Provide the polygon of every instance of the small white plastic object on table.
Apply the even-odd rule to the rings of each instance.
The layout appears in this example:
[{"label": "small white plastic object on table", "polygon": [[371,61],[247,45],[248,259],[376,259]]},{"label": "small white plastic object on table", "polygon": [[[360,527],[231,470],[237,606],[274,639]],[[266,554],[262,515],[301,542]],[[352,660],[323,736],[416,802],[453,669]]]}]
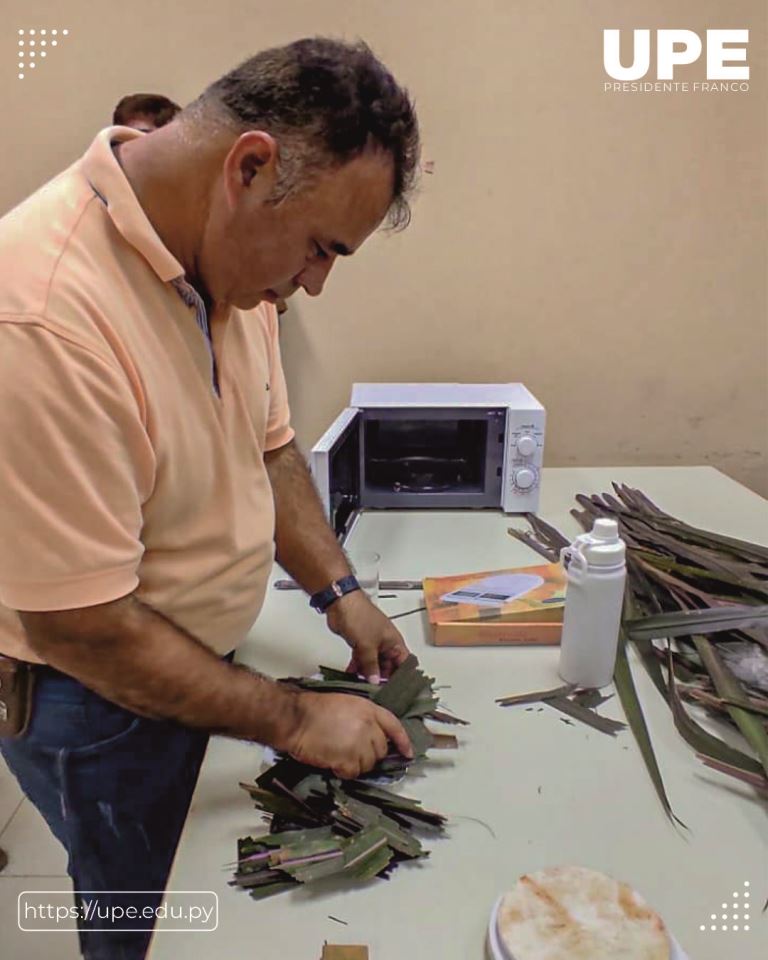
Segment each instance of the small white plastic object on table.
[{"label": "small white plastic object on table", "polygon": [[[498,935],[498,915],[503,895],[497,899],[490,917],[488,932],[488,947],[491,960],[515,960],[505,948]],[[670,932],[669,934],[670,946],[670,960],[691,960],[682,949]]]}]

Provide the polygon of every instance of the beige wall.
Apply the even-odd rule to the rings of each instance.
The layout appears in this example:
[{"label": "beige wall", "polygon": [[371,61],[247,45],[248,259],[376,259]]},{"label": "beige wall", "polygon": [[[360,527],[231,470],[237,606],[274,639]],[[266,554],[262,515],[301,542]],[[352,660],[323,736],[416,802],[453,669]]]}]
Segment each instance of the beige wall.
[{"label": "beige wall", "polygon": [[[156,89],[184,104],[215,77],[261,47],[315,32],[366,38],[416,96],[423,130],[424,158],[434,161],[434,175],[424,175],[411,227],[401,235],[377,236],[351,261],[338,264],[320,300],[297,297],[283,321],[283,345],[296,425],[303,444],[310,444],[347,402],[352,380],[522,380],[548,408],[547,464],[711,464],[768,496],[767,137],[765,0],[474,0],[325,0],[241,0],[94,4],[89,0],[34,4],[34,18],[25,0],[2,0],[2,168],[0,212],[9,208],[81,153],[124,93]],[[749,93],[604,94],[601,30],[609,28],[750,28]],[[22,81],[15,79],[16,27],[68,27],[70,36]],[[682,67],[678,79],[703,80],[702,66]]]}]

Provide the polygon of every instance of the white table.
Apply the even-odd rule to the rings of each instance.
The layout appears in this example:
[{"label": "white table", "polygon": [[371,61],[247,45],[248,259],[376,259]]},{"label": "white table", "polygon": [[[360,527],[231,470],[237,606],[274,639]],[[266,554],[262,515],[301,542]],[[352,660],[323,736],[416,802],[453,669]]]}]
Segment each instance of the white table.
[{"label": "white table", "polygon": [[[452,818],[448,836],[428,841],[429,860],[400,866],[392,878],[342,893],[301,889],[260,903],[228,885],[238,837],[262,830],[260,815],[237,783],[259,775],[261,749],[218,737],[210,744],[170,879],[169,890],[214,890],[219,895],[220,919],[216,932],[191,934],[156,932],[150,959],[253,958],[260,960],[317,960],[324,942],[369,944],[372,960],[471,960],[484,957],[486,924],[494,901],[522,873],[557,864],[579,864],[607,872],[636,886],[662,915],[692,960],[764,960],[768,954],[768,915],[759,913],[768,891],[768,816],[749,788],[704,767],[674,729],[670,711],[635,660],[635,677],[674,810],[691,828],[688,836],[667,821],[629,729],[614,739],[578,724],[566,725],[557,711],[497,707],[493,698],[558,685],[556,648],[436,648],[429,645],[423,613],[396,621],[425,670],[451,688],[442,693],[449,707],[473,724],[459,730],[460,750],[439,753],[425,777],[407,778],[399,789]],[[381,512],[362,515],[348,545],[374,549],[382,555],[382,578],[413,578],[544,562],[506,532],[509,525],[527,526],[522,521],[493,512]],[[581,532],[570,514],[575,494],[607,492],[613,479],[640,488],[666,510],[694,524],[768,545],[768,509],[764,500],[710,467],[545,469],[539,514],[568,534]],[[301,593],[270,590],[265,608],[239,658],[274,676],[309,674],[321,663],[344,667],[347,649],[326,630]],[[752,906],[749,932],[721,932],[721,916],[750,882]],[[423,595],[412,591],[379,603],[389,613],[419,607]],[[606,715],[624,719],[616,697],[601,709]],[[718,932],[710,932],[712,913],[718,916]]]}]

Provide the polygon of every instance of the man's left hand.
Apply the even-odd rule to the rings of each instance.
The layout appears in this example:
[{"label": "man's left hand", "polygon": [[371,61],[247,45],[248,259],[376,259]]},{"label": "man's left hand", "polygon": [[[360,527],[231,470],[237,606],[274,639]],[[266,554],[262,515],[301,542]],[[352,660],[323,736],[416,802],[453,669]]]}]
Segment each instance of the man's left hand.
[{"label": "man's left hand", "polygon": [[363,591],[357,590],[339,599],[328,608],[327,619],[329,629],[343,638],[352,649],[352,656],[346,671],[365,676],[371,683],[378,683],[381,678],[389,677],[410,653],[401,634],[386,616]]}]

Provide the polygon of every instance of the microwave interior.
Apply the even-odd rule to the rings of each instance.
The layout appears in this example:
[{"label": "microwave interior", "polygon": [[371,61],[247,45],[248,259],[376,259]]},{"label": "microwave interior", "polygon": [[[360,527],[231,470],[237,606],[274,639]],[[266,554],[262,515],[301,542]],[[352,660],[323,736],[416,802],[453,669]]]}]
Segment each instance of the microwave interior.
[{"label": "microwave interior", "polygon": [[506,409],[448,408],[370,408],[361,410],[332,452],[330,462],[330,494],[331,522],[338,535],[343,532],[351,514],[358,508],[496,508],[500,507],[506,418]]}]

